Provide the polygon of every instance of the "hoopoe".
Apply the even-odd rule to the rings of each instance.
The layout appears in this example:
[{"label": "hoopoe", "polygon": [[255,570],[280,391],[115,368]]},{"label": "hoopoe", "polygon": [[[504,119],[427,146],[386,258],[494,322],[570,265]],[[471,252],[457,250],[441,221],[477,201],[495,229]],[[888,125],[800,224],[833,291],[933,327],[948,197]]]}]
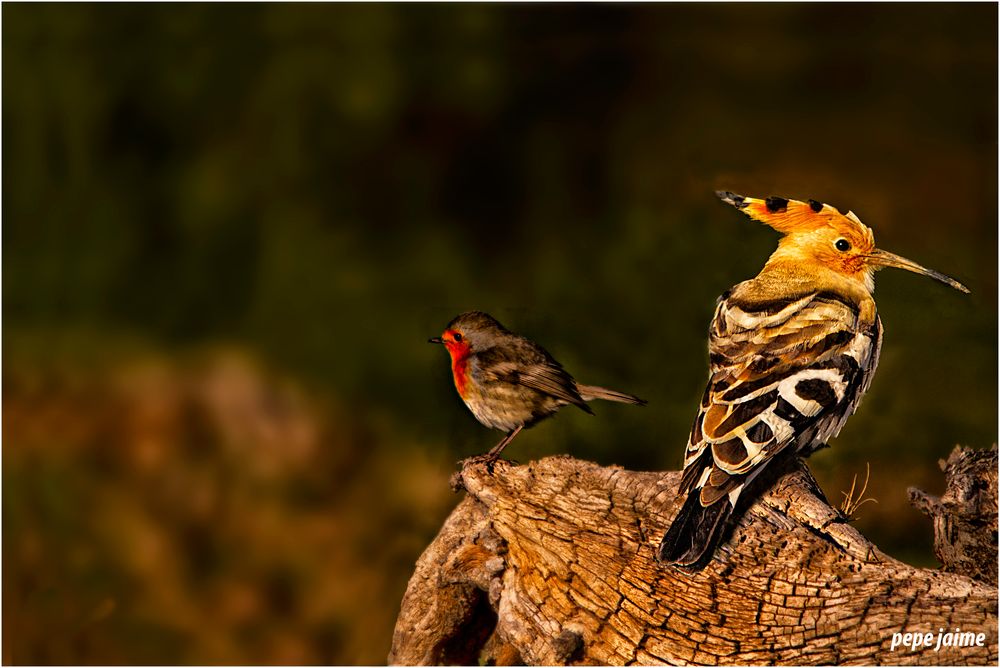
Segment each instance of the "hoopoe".
[{"label": "hoopoe", "polygon": [[784,235],[757,277],[738,284],[721,295],[710,328],[710,377],[687,445],[679,494],[688,496],[661,543],[657,554],[662,562],[698,569],[708,563],[743,490],[778,456],[808,456],[838,434],[868,388],[877,365],[882,338],[882,326],[873,297],[875,272],[884,267],[897,267],[930,277],[968,294],[968,290],[952,278],[875,247],[872,231],[851,212],[844,214],[832,206],[812,200],[805,202],[773,197],[763,200],[717,191],[722,200]]}]

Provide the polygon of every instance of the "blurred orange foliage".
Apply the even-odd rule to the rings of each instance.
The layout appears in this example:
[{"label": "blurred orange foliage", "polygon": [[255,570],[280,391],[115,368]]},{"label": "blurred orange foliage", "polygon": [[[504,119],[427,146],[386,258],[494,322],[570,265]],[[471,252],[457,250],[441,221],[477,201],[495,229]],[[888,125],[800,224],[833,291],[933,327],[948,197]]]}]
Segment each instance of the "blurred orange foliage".
[{"label": "blurred orange foliage", "polygon": [[180,360],[152,356],[124,361],[104,372],[5,368],[3,473],[4,491],[4,663],[136,663],[384,663],[398,603],[414,557],[428,541],[457,498],[448,491],[445,466],[405,443],[385,444],[386,433],[363,425],[334,401],[266,371],[247,354],[219,349]]}]

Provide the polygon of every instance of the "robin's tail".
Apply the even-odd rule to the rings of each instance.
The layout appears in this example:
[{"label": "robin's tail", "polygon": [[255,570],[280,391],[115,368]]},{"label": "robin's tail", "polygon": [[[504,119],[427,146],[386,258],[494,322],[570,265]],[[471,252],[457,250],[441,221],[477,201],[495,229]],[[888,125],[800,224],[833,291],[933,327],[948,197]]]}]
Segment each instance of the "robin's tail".
[{"label": "robin's tail", "polygon": [[695,569],[700,569],[708,563],[720,538],[727,520],[733,511],[733,507],[727,495],[706,507],[701,504],[699,490],[695,489],[688,494],[686,501],[661,542],[658,552],[658,557],[661,562],[670,563]]},{"label": "robin's tail", "polygon": [[594,399],[599,399],[624,403],[639,405],[647,405],[646,401],[633,395],[604,388],[590,385],[577,384],[577,389],[581,397],[586,401],[590,401]]}]

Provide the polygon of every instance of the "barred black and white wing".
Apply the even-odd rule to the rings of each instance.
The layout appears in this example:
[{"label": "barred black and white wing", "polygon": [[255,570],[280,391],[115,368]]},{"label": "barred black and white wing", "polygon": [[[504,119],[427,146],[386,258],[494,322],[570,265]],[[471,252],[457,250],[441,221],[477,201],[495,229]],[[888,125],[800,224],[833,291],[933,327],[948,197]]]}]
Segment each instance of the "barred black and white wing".
[{"label": "barred black and white wing", "polygon": [[881,344],[881,325],[872,304],[863,308],[834,293],[813,292],[766,302],[739,296],[739,290],[719,301],[710,332],[711,375],[687,446],[680,493],[688,495],[685,503],[660,545],[659,556],[665,562],[697,567],[707,562],[744,488],[780,453],[809,454],[838,433],[848,417],[854,412],[872,377]]}]

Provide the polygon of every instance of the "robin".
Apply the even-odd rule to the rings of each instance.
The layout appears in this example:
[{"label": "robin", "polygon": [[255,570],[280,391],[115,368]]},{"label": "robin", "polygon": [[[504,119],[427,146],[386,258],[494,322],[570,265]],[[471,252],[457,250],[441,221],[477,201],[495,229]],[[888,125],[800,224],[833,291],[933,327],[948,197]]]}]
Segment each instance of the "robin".
[{"label": "robin", "polygon": [[587,401],[598,399],[640,405],[647,402],[633,395],[595,386],[579,384],[544,348],[524,337],[513,333],[485,312],[473,311],[459,315],[450,322],[441,336],[429,339],[430,343],[443,344],[450,355],[455,386],[461,398],[479,422],[488,427],[506,432],[505,437],[485,455],[490,461],[495,460],[519,432],[554,414],[564,406],[572,404],[593,415]]}]

